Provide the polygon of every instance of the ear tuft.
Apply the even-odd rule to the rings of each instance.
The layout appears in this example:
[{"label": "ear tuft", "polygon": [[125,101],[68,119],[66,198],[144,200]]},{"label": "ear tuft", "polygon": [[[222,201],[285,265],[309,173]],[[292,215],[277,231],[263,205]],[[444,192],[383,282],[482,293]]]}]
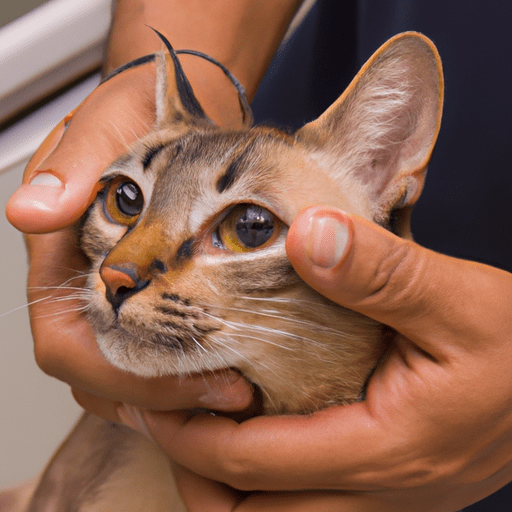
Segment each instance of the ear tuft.
[{"label": "ear tuft", "polygon": [[186,120],[190,123],[205,122],[211,123],[197,99],[180,63],[175,51],[170,43],[159,31],[152,29],[159,37],[166,47],[168,53],[160,52],[156,52],[157,74],[156,101],[157,111],[157,126],[161,126],[165,124],[174,124]]}]

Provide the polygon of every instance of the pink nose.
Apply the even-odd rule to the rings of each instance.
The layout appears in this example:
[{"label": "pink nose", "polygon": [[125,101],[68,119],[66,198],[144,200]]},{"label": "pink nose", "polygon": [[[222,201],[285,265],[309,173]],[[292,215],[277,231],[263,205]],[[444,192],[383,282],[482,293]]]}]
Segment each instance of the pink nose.
[{"label": "pink nose", "polygon": [[112,296],[115,296],[121,288],[129,289],[134,289],[137,285],[136,280],[129,274],[134,274],[133,270],[129,268],[124,269],[107,266],[100,268],[100,275],[107,288]]}]

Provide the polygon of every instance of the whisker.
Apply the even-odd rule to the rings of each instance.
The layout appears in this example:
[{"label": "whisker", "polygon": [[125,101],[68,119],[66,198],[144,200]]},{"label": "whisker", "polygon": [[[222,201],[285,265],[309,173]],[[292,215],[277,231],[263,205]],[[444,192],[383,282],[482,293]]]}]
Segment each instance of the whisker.
[{"label": "whisker", "polygon": [[77,312],[82,312],[87,310],[87,306],[84,306],[80,307],[72,308],[65,310],[64,310],[49,314],[45,315],[39,315],[32,318],[37,319],[38,319],[54,317],[66,314]]},{"label": "whisker", "polygon": [[[308,344],[309,346],[321,348],[323,354],[327,353],[336,354],[336,350],[316,340],[309,337],[269,327],[258,325],[246,324],[238,322],[230,322],[231,325],[239,330],[245,330],[245,332],[251,332],[249,331],[265,333],[271,335],[276,335],[284,339],[286,338],[298,341],[302,344]],[[266,339],[260,339],[268,344],[276,346],[292,352],[295,350],[293,347],[277,344]]]},{"label": "whisker", "polygon": [[204,346],[193,336],[192,337],[193,342],[194,340],[195,345],[199,347],[204,353],[208,353],[208,352]]},{"label": "whisker", "polygon": [[318,307],[318,302],[310,300],[304,299],[300,299],[288,297],[262,297],[244,296],[240,296],[239,299],[243,300],[263,302],[285,303],[294,304],[306,304],[314,306],[314,307]]},{"label": "whisker", "polygon": [[231,336],[247,339],[251,339],[257,341],[261,341],[269,345],[275,346],[291,352],[294,352],[294,348],[290,347],[270,341],[267,339],[255,336],[253,336],[243,333],[245,334],[239,333],[229,333],[230,337]]},{"label": "whisker", "polygon": [[49,290],[72,289],[81,290],[85,288],[79,287],[68,286],[68,282],[69,283],[77,279],[81,279],[95,274],[92,272],[82,272],[80,275],[72,277],[68,279],[59,285],[37,286],[30,286],[26,288],[29,290]]},{"label": "whisker", "polygon": [[30,302],[19,306],[7,312],[0,314],[0,318],[20,310],[26,308],[35,304],[51,298],[51,296],[47,296],[49,297],[43,297]]},{"label": "whisker", "polygon": [[45,286],[31,287],[27,287],[28,290],[79,290],[87,290],[81,287],[76,287],[70,286],[60,285],[58,286]]},{"label": "whisker", "polygon": [[127,142],[124,136],[116,124],[112,121],[110,121],[111,126],[113,127],[119,137],[119,139],[122,143],[124,147],[128,150],[130,149],[130,145]]},{"label": "whisker", "polygon": [[[255,363],[251,359],[241,353],[227,343],[223,341],[217,336],[214,339],[215,342],[220,348],[229,350],[236,355],[242,360],[246,361],[249,365],[253,365]],[[277,376],[278,375],[272,368],[260,361],[259,360],[259,365],[263,367],[270,372]],[[225,336],[230,337],[226,333]]]},{"label": "whisker", "polygon": [[301,320],[291,316],[286,316],[279,314],[277,314],[278,312],[274,310],[252,310],[240,308],[230,307],[222,309],[228,309],[228,310],[252,314],[268,317],[280,320],[284,322],[291,323],[298,325],[303,325],[309,327],[313,327],[318,330],[319,329],[325,332],[330,332],[337,335],[343,336],[346,334],[341,331],[321,325],[313,321]]},{"label": "whisker", "polygon": [[89,298],[89,296],[84,294],[85,295],[71,295],[64,297],[60,297],[52,298],[52,299],[47,302],[49,303],[54,303],[70,301],[78,301],[83,300]]}]

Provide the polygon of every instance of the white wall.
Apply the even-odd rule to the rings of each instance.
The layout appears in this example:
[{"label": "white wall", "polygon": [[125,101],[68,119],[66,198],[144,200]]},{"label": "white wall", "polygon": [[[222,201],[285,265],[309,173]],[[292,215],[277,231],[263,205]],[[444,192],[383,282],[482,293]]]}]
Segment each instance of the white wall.
[{"label": "white wall", "polygon": [[0,217],[0,281],[1,285],[0,302],[0,318],[0,488],[5,488],[32,477],[39,473],[78,416],[80,409],[73,401],[68,386],[43,374],[34,362],[27,308],[15,309],[26,304],[25,285],[27,264],[22,237],[6,220],[3,211],[8,198],[20,183],[24,164],[0,174],[0,203],[2,210]]},{"label": "white wall", "polygon": [[[72,399],[68,386],[43,374],[34,362],[25,294],[25,284],[27,267],[24,245],[20,234],[8,224],[3,212],[7,199],[20,183],[26,160],[54,125],[85,98],[98,82],[98,75],[88,79],[30,115],[0,131],[0,291],[0,490],[38,475],[80,414],[80,409]],[[17,80],[14,93],[4,89],[7,84],[0,80],[0,112],[16,111],[13,105],[25,105],[38,99],[99,64],[101,45],[109,25],[110,0],[51,0],[35,11],[1,29],[0,67],[5,73],[8,68],[9,81]],[[0,7],[0,26],[12,20],[12,15],[21,15],[42,2],[38,0],[19,0],[14,4],[2,0]],[[43,61],[26,48],[42,48],[47,56],[45,64],[34,77],[26,77],[26,70],[32,70]],[[84,37],[72,39],[80,47],[66,44],[71,26]],[[55,60],[55,54],[48,45],[59,44],[69,52]],[[40,45],[33,27],[49,27],[50,37],[43,29]],[[28,56],[28,64],[21,61],[20,56]],[[76,19],[69,20],[69,13],[74,13]],[[44,73],[55,79],[50,83]],[[60,19],[63,27],[57,26]]]},{"label": "white wall", "polygon": [[47,0],[17,0],[14,2],[9,2],[7,1],[1,2],[0,9],[0,27],[25,14],[31,10],[43,4]]}]

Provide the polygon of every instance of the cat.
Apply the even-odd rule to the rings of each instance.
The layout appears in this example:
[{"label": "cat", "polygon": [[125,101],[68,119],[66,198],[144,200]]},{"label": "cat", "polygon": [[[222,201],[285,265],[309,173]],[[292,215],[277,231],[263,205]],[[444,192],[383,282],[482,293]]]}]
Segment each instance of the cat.
[{"label": "cat", "polygon": [[[372,56],[338,100],[318,118],[294,133],[264,126],[252,126],[248,114],[241,129],[222,129],[210,121],[196,100],[172,48],[157,54],[156,123],[154,129],[108,168],[101,177],[102,188],[80,225],[80,245],[92,264],[87,286],[87,310],[102,352],[113,365],[145,377],[236,368],[260,393],[262,414],[307,414],[331,405],[350,403],[364,398],[365,383],[384,354],[393,334],[388,327],[334,304],[307,286],[296,274],[286,256],[284,244],[288,227],[301,210],[316,203],[333,206],[369,219],[403,237],[410,238],[409,218],[424,183],[426,168],[439,131],[443,100],[443,79],[440,58],[432,42],[418,33],[403,33],[390,40]],[[108,503],[116,503],[116,510],[138,510],[136,500],[144,496],[143,510],[181,510],[167,460],[154,446],[126,428],[86,415],[48,466],[26,511],[39,511],[50,501],[56,510],[109,510]],[[77,466],[77,460],[83,460],[78,477],[62,468]],[[124,489],[131,498],[120,509],[119,500]]]}]

